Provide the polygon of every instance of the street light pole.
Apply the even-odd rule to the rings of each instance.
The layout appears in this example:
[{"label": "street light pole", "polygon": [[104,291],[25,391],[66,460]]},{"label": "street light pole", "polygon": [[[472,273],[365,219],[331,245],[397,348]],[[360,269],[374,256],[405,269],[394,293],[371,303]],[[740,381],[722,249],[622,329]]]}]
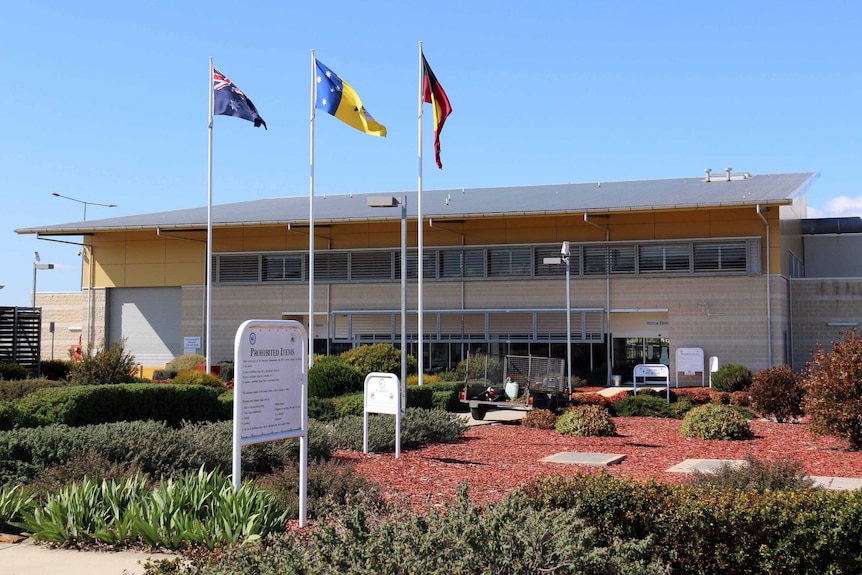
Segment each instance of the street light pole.
[{"label": "street light pole", "polygon": [[567,373],[569,390],[571,389],[572,381],[571,368],[571,308],[570,275],[570,246],[569,241],[564,241],[561,248],[561,256],[566,265],[566,317],[567,339]]},{"label": "street light pole", "polygon": [[31,307],[36,308],[36,296],[37,274],[37,270],[54,269],[54,264],[50,263],[41,263],[40,257],[38,252],[34,252],[33,271],[33,281],[31,301]]},{"label": "street light pole", "polygon": [[405,406],[406,395],[407,365],[407,268],[407,219],[406,196],[402,196],[400,200],[394,197],[385,196],[383,197],[370,197],[367,201],[367,205],[374,208],[393,207],[400,205],[401,209],[401,332],[401,374],[402,396],[402,411]]},{"label": "street light pole", "polygon": [[108,204],[86,201],[71,197],[60,194],[56,192],[52,192],[51,195],[57,197],[63,198],[79,203],[83,204],[83,221],[87,221],[87,205],[93,205],[111,208],[118,206],[115,204]]}]

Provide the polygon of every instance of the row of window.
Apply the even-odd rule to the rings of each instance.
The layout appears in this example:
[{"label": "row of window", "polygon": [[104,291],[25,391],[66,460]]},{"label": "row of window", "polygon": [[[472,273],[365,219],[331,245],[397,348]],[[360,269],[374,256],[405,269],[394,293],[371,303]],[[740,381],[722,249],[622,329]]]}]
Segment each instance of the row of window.
[{"label": "row of window", "polygon": [[[602,276],[610,274],[641,274],[662,273],[683,274],[706,273],[760,273],[760,238],[750,238],[727,241],[697,241],[666,243],[625,243],[570,245],[569,272],[572,277]],[[560,259],[560,246],[536,246],[465,248],[436,248],[423,250],[423,277],[430,279],[463,279],[544,277],[565,275],[567,264]],[[213,280],[218,283],[308,282],[310,264],[307,252],[255,254],[219,254],[214,256]],[[347,281],[392,281],[401,279],[401,249],[314,252],[314,281],[328,282]],[[416,248],[407,253],[407,278],[418,278],[418,257]]]}]

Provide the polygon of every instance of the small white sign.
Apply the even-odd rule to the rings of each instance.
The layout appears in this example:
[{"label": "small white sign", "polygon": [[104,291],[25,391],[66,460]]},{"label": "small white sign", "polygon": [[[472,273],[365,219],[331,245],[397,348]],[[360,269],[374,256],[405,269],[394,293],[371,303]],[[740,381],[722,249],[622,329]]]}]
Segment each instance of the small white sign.
[{"label": "small white sign", "polygon": [[365,384],[365,411],[370,413],[395,414],[400,410],[400,382],[396,375],[388,373],[371,373],[366,377]]},{"label": "small white sign", "polygon": [[201,347],[201,336],[188,336],[183,338],[183,347],[186,349],[196,349]]}]

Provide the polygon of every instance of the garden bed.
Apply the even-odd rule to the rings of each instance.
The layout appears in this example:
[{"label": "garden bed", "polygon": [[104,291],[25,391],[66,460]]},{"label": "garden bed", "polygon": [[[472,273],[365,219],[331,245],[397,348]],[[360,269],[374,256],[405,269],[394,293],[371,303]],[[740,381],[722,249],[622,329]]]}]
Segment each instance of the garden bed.
[{"label": "garden bed", "polygon": [[[497,502],[517,486],[537,477],[553,474],[598,473],[603,469],[615,476],[677,483],[685,481],[686,474],[666,472],[668,468],[687,459],[743,459],[749,454],[765,462],[785,459],[790,456],[803,463],[805,473],[815,476],[862,477],[862,452],[849,452],[843,443],[833,438],[814,438],[806,425],[785,423],[781,424],[761,419],[751,421],[754,439],[739,441],[702,440],[684,438],[679,433],[681,420],[643,417],[616,417],[617,435],[613,437],[568,437],[551,430],[528,429],[518,424],[475,426],[454,444],[437,444],[401,452],[401,458],[396,460],[393,453],[368,454],[344,451],[336,452],[336,457],[346,463],[353,463],[357,472],[378,484],[386,496],[407,495],[414,505],[421,506],[428,499],[433,506],[442,507],[450,505],[463,482],[467,482],[470,498],[478,503]],[[563,452],[619,453],[627,457],[620,463],[605,468],[544,462],[539,459]]]}]

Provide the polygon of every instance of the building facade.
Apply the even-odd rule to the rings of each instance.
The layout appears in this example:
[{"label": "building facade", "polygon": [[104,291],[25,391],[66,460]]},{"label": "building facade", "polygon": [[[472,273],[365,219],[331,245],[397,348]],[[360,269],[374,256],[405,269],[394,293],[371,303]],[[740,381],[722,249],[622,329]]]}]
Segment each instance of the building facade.
[{"label": "building facade", "polygon": [[[392,197],[392,209],[378,209],[371,194],[352,194],[314,198],[314,352],[333,354],[364,343],[401,342],[401,201],[406,206],[407,338],[410,353],[416,354],[421,341],[426,372],[452,368],[471,351],[564,357],[570,340],[573,373],[598,383],[610,382],[612,374],[628,381],[637,363],[673,363],[677,348],[699,348],[722,363],[741,363],[754,370],[783,363],[802,368],[816,340],[835,337],[810,302],[817,297],[834,304],[828,293],[847,293],[842,303],[833,305],[830,324],[858,322],[859,278],[834,279],[840,286],[810,287],[805,272],[818,240],[805,233],[805,193],[816,173],[757,175],[727,172],[720,176],[625,182],[423,191],[423,244],[422,248],[423,334],[418,336],[419,260],[416,191]],[[45,237],[82,235],[85,240],[82,294],[37,294],[46,318],[78,307],[77,325],[83,342],[126,340],[127,349],[146,367],[160,367],[181,353],[205,349],[206,209],[200,208],[17,230]],[[212,207],[212,363],[232,359],[235,330],[246,319],[294,319],[309,325],[309,198],[275,198]],[[568,264],[559,257],[563,241],[571,248]],[[700,380],[701,374],[679,373],[676,378]],[[844,266],[852,277],[853,263]]]}]

